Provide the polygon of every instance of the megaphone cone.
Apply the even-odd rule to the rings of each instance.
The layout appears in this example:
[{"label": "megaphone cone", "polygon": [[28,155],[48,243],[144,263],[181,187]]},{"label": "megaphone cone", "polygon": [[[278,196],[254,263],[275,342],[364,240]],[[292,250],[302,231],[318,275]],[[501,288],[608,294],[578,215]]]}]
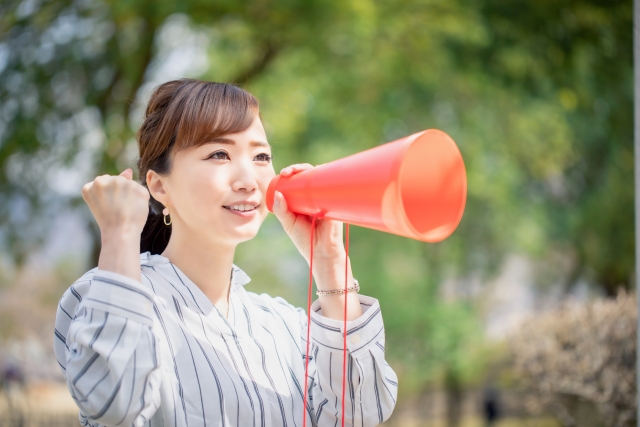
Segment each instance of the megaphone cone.
[{"label": "megaphone cone", "polygon": [[287,177],[278,175],[270,182],[266,197],[267,208],[272,212],[275,190],[280,191],[287,201],[288,207],[292,212],[336,220],[428,242],[438,242],[449,236],[455,229],[461,220],[466,201],[467,187],[466,172],[461,154],[453,139],[444,132],[434,129],[429,129]]}]

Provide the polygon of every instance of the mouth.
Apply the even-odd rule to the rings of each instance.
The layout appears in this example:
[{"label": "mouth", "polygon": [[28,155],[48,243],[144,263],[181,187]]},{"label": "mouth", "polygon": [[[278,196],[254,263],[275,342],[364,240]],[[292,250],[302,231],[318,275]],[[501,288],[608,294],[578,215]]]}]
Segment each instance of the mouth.
[{"label": "mouth", "polygon": [[221,206],[224,208],[229,211],[233,213],[244,215],[257,211],[260,206],[260,204],[256,205],[250,204],[238,204],[240,205],[225,206]]}]

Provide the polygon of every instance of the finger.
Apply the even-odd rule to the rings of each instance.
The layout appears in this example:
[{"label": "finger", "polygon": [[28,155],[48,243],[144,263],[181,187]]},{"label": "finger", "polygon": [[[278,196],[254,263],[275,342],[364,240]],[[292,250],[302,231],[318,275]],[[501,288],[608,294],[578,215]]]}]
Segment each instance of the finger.
[{"label": "finger", "polygon": [[288,206],[286,200],[280,191],[275,191],[274,197],[273,212],[278,219],[281,223],[286,231],[290,230],[295,222],[296,216],[294,213],[288,210]]},{"label": "finger", "polygon": [[87,183],[82,187],[81,192],[82,196],[85,201],[87,201],[92,187],[93,185],[93,181],[88,183]]},{"label": "finger", "polygon": [[314,166],[308,163],[305,163],[301,164],[294,164],[286,167],[281,170],[281,175],[288,176],[292,174],[306,170],[312,169],[315,167]]},{"label": "finger", "polygon": [[119,176],[122,176],[128,179],[128,180],[132,180],[133,173],[131,168],[127,168],[127,169],[120,173]]},{"label": "finger", "polygon": [[313,168],[314,166],[308,163],[304,163],[300,164],[296,164],[291,166],[295,169],[301,170],[302,169],[304,169]]},{"label": "finger", "polygon": [[290,174],[297,170],[299,170],[302,165],[303,164],[292,164],[282,169],[281,173],[286,174]]},{"label": "finger", "polygon": [[302,164],[298,164],[293,167],[292,170],[293,173],[301,172],[302,171],[312,169],[314,168],[314,166],[308,163],[304,163]]},{"label": "finger", "polygon": [[293,168],[295,165],[291,165],[282,169],[280,173],[282,175],[288,175],[292,172]]}]

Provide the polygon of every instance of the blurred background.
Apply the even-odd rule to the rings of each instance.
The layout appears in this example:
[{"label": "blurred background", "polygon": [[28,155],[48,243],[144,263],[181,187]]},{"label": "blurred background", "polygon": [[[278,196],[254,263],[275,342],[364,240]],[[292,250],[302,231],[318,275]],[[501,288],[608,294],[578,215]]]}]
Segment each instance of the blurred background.
[{"label": "blurred background", "polygon": [[[429,244],[358,227],[351,228],[350,257],[363,294],[379,298],[386,328],[387,359],[399,376],[399,400],[387,426],[628,426],[636,423],[634,249],[632,0],[180,0],[0,0],[0,392],[0,425],[77,426],[77,412],[53,355],[53,323],[58,300],[69,285],[96,264],[100,248],[99,231],[79,192],[83,184],[102,174],[116,174],[133,165],[138,153],[135,135],[151,90],[163,81],[184,77],[236,83],[258,96],[277,171],[292,163],[322,164],[431,127],[450,133],[461,149],[468,172],[468,205],[457,231],[442,243]],[[247,290],[281,296],[305,308],[308,267],[273,215],[269,215],[256,239],[239,246],[235,262],[253,278]]]}]

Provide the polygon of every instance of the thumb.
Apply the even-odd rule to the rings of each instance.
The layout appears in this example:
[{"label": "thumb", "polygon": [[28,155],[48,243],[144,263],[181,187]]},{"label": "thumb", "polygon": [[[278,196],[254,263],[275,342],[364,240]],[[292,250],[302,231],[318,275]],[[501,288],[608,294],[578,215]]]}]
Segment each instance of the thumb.
[{"label": "thumb", "polygon": [[128,179],[128,180],[132,180],[133,173],[131,168],[127,168],[127,169],[120,173],[119,176],[122,176]]},{"label": "thumb", "polygon": [[288,210],[288,206],[286,200],[280,191],[275,191],[274,195],[273,212],[278,219],[282,224],[285,231],[290,229],[293,225],[295,221],[296,215],[292,212]]}]

